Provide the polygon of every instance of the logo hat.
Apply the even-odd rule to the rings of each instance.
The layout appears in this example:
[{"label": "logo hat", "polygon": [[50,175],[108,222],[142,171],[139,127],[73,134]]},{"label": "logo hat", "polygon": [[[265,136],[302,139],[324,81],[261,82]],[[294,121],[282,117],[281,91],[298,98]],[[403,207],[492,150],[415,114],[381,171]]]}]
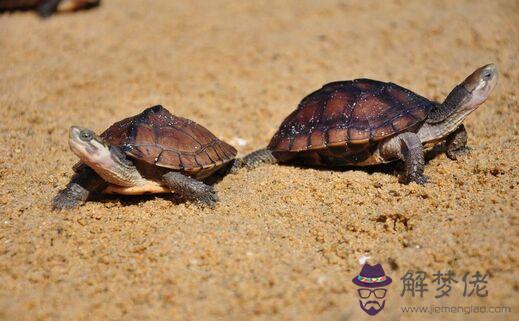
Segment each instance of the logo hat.
[{"label": "logo hat", "polygon": [[368,263],[363,265],[360,274],[354,278],[353,278],[352,282],[357,285],[361,287],[373,288],[378,287],[382,287],[390,284],[393,280],[388,276],[386,276],[381,264],[377,264],[372,266]]}]

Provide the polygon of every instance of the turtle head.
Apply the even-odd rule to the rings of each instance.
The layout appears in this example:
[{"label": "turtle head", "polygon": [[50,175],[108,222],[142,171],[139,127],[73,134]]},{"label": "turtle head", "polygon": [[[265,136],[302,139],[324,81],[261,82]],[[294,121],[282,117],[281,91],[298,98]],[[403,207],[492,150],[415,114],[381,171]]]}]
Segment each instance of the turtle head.
[{"label": "turtle head", "polygon": [[437,109],[432,111],[427,121],[435,123],[445,121],[447,121],[457,126],[467,116],[486,100],[497,84],[498,74],[495,64],[489,64],[477,69],[460,84],[455,87],[449,94],[443,103]]},{"label": "turtle head", "polygon": [[69,145],[71,149],[84,163],[90,167],[106,181],[119,186],[134,186],[142,183],[142,177],[133,164],[117,146],[110,145],[93,131],[89,129],[77,126],[72,126],[69,131]]},{"label": "turtle head", "polygon": [[498,73],[496,66],[493,64],[488,64],[477,69],[462,82],[451,91],[442,104],[438,104],[436,108],[431,111],[426,122],[432,125],[426,129],[427,140],[431,141],[444,138],[458,128],[465,118],[484,102],[497,85]]},{"label": "turtle head", "polygon": [[460,84],[466,91],[468,93],[464,105],[465,109],[474,109],[485,101],[496,86],[498,78],[498,74],[496,66],[493,64],[489,64],[484,66],[477,69],[470,75]]},{"label": "turtle head", "polygon": [[89,129],[77,126],[72,126],[69,131],[69,144],[70,148],[81,160],[90,165],[105,166],[112,163],[111,153],[109,145],[93,131]]}]

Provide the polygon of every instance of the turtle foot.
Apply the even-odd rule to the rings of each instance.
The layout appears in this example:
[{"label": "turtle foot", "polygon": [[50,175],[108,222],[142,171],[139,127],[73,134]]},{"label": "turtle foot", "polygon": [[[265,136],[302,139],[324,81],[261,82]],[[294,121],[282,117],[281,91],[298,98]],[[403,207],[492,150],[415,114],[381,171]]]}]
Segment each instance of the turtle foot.
[{"label": "turtle foot", "polygon": [[472,149],[470,147],[466,147],[467,146],[454,150],[448,150],[446,151],[446,155],[449,159],[453,160],[457,160],[460,157],[467,155],[471,152]]},{"label": "turtle foot", "polygon": [[178,172],[170,172],[163,175],[163,179],[172,191],[180,195],[184,200],[193,201],[202,205],[205,205],[213,208],[218,200],[217,193],[213,187],[195,179]]},{"label": "turtle foot", "polygon": [[84,203],[83,202],[82,200],[78,199],[68,192],[68,190],[64,190],[57,194],[52,200],[52,209],[55,210],[65,210],[77,208]]},{"label": "turtle foot", "polygon": [[414,182],[420,185],[424,185],[429,181],[429,177],[425,175],[412,175],[410,176],[405,178],[401,180],[401,183],[406,184],[410,184],[408,183]]},{"label": "turtle foot", "polygon": [[202,194],[197,196],[195,199],[196,202],[203,206],[207,206],[211,208],[214,208],[219,200],[218,196],[216,192],[211,186],[206,186],[210,188],[205,192]]}]

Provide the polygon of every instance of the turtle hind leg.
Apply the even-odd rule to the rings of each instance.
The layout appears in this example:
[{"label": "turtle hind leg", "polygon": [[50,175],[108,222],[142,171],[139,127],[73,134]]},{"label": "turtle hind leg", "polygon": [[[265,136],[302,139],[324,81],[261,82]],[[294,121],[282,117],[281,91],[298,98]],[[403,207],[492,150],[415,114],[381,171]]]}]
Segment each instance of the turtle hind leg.
[{"label": "turtle hind leg", "polygon": [[183,199],[198,202],[213,208],[218,200],[219,200],[216,192],[213,187],[195,179],[177,172],[168,172],[162,176],[163,180],[172,191],[179,194]]},{"label": "turtle hind leg", "polygon": [[401,182],[405,184],[412,182],[415,182],[422,185],[426,183],[428,179],[424,174],[425,164],[423,148],[422,144],[419,138],[415,133],[409,132],[404,132],[392,138],[381,146],[381,156],[385,159],[390,160],[396,158],[402,159],[405,164],[405,171]]},{"label": "turtle hind leg", "polygon": [[261,165],[266,164],[274,164],[278,162],[277,158],[273,154],[271,150],[264,148],[266,149],[260,149],[251,153],[247,155],[241,159],[237,159],[234,163],[230,170],[230,173],[236,173],[240,168],[245,167],[248,169],[253,169]]},{"label": "turtle hind leg", "polygon": [[57,11],[59,5],[62,0],[44,0],[36,9],[36,10],[39,16],[43,18],[47,18],[49,17]]},{"label": "turtle hind leg", "polygon": [[52,208],[55,210],[63,210],[76,208],[85,203],[88,198],[94,193],[101,190],[106,186],[106,182],[94,171],[90,168],[85,166],[82,170],[75,175],[67,185],[65,189],[61,190],[52,200]]},{"label": "turtle hind leg", "polygon": [[456,130],[447,137],[446,144],[446,154],[449,159],[454,160],[458,159],[459,157],[467,154],[470,152],[470,148],[466,146],[467,144],[467,133],[462,123]]}]

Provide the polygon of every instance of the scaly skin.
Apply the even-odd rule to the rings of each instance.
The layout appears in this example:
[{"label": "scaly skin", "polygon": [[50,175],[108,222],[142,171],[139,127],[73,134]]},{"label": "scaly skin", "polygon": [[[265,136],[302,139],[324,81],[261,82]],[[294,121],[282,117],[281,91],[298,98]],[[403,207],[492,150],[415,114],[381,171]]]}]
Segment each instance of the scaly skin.
[{"label": "scaly skin", "polygon": [[448,158],[455,161],[458,157],[463,156],[470,152],[470,148],[466,146],[467,142],[467,133],[465,129],[463,123],[452,133],[447,137],[446,144],[446,154]]},{"label": "scaly skin", "polygon": [[233,174],[237,172],[240,168],[245,167],[249,169],[252,169],[264,164],[274,164],[278,162],[278,161],[269,149],[261,149],[251,153],[247,155],[242,159],[237,159],[233,164],[229,172]]},{"label": "scaly skin", "polygon": [[422,185],[426,183],[428,179],[424,174],[425,163],[422,143],[416,134],[411,132],[405,132],[396,136],[381,144],[379,148],[381,157],[386,160],[389,161],[396,159],[400,159],[404,161],[405,165],[405,170],[402,182],[406,184],[411,182],[415,182]]},{"label": "scaly skin", "polygon": [[62,190],[53,198],[52,203],[53,209],[58,210],[72,209],[78,207],[87,201],[88,199],[93,193],[102,191],[106,187],[107,183],[94,171],[90,167],[85,166],[82,167],[80,172],[76,173],[64,190]]},{"label": "scaly skin", "polygon": [[172,171],[163,175],[163,179],[170,188],[172,190],[179,194],[183,199],[192,201],[196,201],[201,203],[210,207],[214,207],[218,201],[218,197],[216,192],[213,187],[205,184],[204,183],[190,177],[184,175],[178,172],[174,172]]}]

